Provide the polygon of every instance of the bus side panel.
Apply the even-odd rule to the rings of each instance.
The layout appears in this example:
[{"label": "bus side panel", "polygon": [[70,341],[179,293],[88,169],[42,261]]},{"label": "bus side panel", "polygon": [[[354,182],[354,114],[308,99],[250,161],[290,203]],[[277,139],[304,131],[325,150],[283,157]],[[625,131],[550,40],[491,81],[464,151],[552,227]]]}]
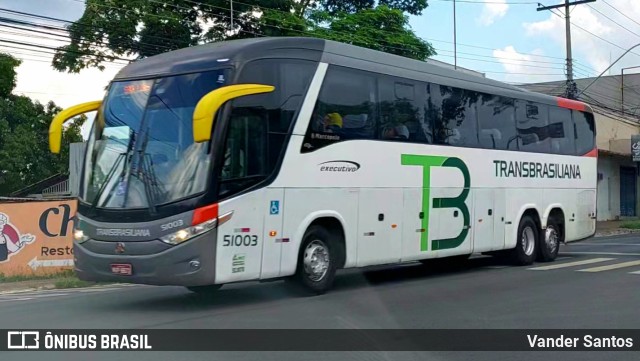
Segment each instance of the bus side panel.
[{"label": "bus side panel", "polygon": [[595,219],[592,219],[596,211],[596,194],[595,190],[587,189],[582,189],[577,192],[576,197],[577,210],[576,215],[576,222],[579,231],[577,237],[580,239],[586,238],[594,234],[595,230]]},{"label": "bus side panel", "polygon": [[422,202],[423,192],[428,191],[427,189],[417,188],[404,188],[404,201],[402,227],[402,255],[401,260],[405,262],[437,257],[438,252],[431,249],[429,240],[434,238],[439,222],[438,214],[432,213],[425,214],[422,207]]},{"label": "bus side panel", "polygon": [[358,231],[357,266],[364,266],[399,262],[401,258],[402,235],[403,195],[402,189],[392,188],[361,188],[359,194]]},{"label": "bus side panel", "polygon": [[357,257],[357,233],[359,189],[343,188],[286,188],[285,193],[286,204],[284,210],[284,216],[283,237],[289,238],[289,242],[282,243],[282,251],[281,276],[288,276],[295,273],[298,259],[300,245],[305,232],[314,220],[325,217],[334,218],[341,222],[344,229],[346,253],[346,259],[345,268],[355,266]]},{"label": "bus side panel", "polygon": [[569,220],[573,219],[572,214],[576,213],[576,197],[575,199],[576,189],[563,189],[560,188],[556,189],[544,189],[545,212],[542,221],[543,228],[549,223],[549,214],[553,208],[559,208],[564,212],[565,226],[565,239],[574,238],[577,230],[575,222]]},{"label": "bus side panel", "polygon": [[434,216],[438,218],[437,229],[430,231],[429,249],[438,251],[438,257],[443,257],[466,254],[470,254],[472,250],[472,241],[473,191],[465,188],[465,178],[460,169],[453,167],[431,167],[430,191],[429,212],[430,217]]},{"label": "bus side panel", "polygon": [[265,188],[265,207],[263,207],[264,225],[263,237],[264,241],[263,246],[261,273],[260,278],[264,279],[276,277],[280,276],[281,252],[283,236],[282,234],[283,220],[284,216],[282,211],[284,204],[284,189],[280,188]]},{"label": "bus side panel", "polygon": [[529,189],[508,189],[506,193],[507,206],[506,210],[505,245],[505,249],[512,249],[516,246],[517,234],[520,220],[522,219],[524,213],[529,209],[535,209],[541,218],[543,215],[543,207],[539,202],[544,201],[544,189],[527,188]]},{"label": "bus side panel", "polygon": [[[474,205],[472,214],[471,231],[473,235],[473,252],[483,252],[495,250],[494,225],[494,189],[488,188],[474,188],[471,193],[473,197]],[[499,248],[502,248],[502,243]]]},{"label": "bus side panel", "polygon": [[230,199],[219,204],[219,215],[224,215],[233,211],[231,218],[226,222],[219,226],[216,259],[216,283],[221,284],[231,282],[259,279],[261,271],[262,251],[264,242],[269,241],[264,238],[263,226],[265,209],[269,209],[268,200],[265,199],[263,190],[258,190]]}]

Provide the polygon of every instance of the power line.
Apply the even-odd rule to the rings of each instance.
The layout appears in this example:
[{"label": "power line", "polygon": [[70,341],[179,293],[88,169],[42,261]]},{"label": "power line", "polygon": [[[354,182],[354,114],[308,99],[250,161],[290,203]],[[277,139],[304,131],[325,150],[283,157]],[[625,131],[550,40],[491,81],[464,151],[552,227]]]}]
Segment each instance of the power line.
[{"label": "power line", "polygon": [[610,4],[606,1],[604,0],[600,0],[608,6],[612,8],[617,12],[619,13],[623,16],[640,26],[640,22],[637,21],[633,19],[619,10],[615,7]]},{"label": "power line", "polygon": [[[45,19],[73,24],[84,25],[76,22],[72,22],[64,20],[16,11],[10,11],[18,14],[19,15]],[[492,61],[469,58],[465,58],[472,61],[491,62],[501,64],[514,65],[552,69],[557,69],[559,68],[513,63],[507,63],[500,61]],[[554,62],[548,62],[537,60],[514,59],[494,56],[490,58],[503,59],[511,61],[520,62],[543,63],[554,64]],[[295,31],[305,34],[308,32],[299,30],[263,24],[267,26],[280,28],[285,30]],[[42,25],[40,24],[26,23],[31,26],[40,26],[57,30],[63,30],[58,28]],[[264,35],[240,29],[242,31],[257,36],[264,36]],[[488,73],[494,73],[517,74],[515,73],[491,71],[485,71]],[[560,59],[556,57],[551,57],[535,54],[529,54],[534,56]],[[469,53],[465,53],[473,56],[482,57],[490,57],[477,54]],[[79,53],[83,55],[95,56],[97,54],[90,54],[70,51],[73,53]],[[349,34],[356,40],[371,40],[352,36],[353,34]],[[407,48],[397,47],[388,47],[400,50],[408,50]],[[114,7],[106,5],[97,5],[107,8],[118,9]],[[169,19],[158,15],[154,15],[156,18]],[[210,6],[192,1],[190,2],[205,6]],[[181,8],[178,5],[166,4],[178,8]],[[227,16],[221,15],[222,18],[228,18]],[[25,45],[36,46],[35,44],[27,44]],[[440,51],[449,51],[447,50],[437,49]],[[482,48],[484,47],[473,46],[477,48]],[[271,9],[275,11],[281,11],[276,9]],[[495,50],[497,49],[485,48],[491,50]],[[548,75],[558,75],[556,74],[545,74]],[[55,34],[58,36],[63,36],[60,34]],[[72,0],[80,2],[81,0]],[[153,2],[158,2],[153,0],[149,0]],[[331,29],[327,29],[325,30],[332,31]],[[334,34],[339,32],[333,31]],[[519,53],[523,55],[527,53]],[[517,73],[519,74],[527,74],[525,73]],[[129,60],[119,58],[122,60]]]},{"label": "power line", "polygon": [[[551,69],[559,69],[555,67],[539,66],[510,63],[506,63],[499,61],[491,61],[461,57],[464,59],[483,62],[491,62],[499,64],[518,65],[530,67],[535,67]],[[302,30],[289,28],[281,26],[265,24],[261,24],[264,26],[301,33],[306,35],[310,32]],[[350,36],[357,41],[362,41],[371,40],[356,36],[353,34],[344,32],[340,32],[329,29],[324,29],[333,34],[341,34]],[[409,48],[397,46],[399,44],[381,40],[377,41],[387,44],[391,44],[391,46],[388,45],[387,48],[399,50],[413,50]],[[205,4],[193,1],[188,1],[198,5],[226,10],[228,9],[217,6]],[[188,8],[173,4],[166,4],[167,5],[178,9],[191,10]],[[241,29],[239,30],[257,36],[263,36],[263,35]],[[502,59],[513,61],[528,61],[528,60],[505,58]],[[165,4],[155,0],[147,0],[151,2],[161,4]],[[96,5],[106,8],[113,8],[113,7],[106,5]],[[283,12],[283,11],[275,9],[268,9],[277,12]],[[242,13],[242,10],[232,10],[235,12]],[[496,58],[500,59],[501,57],[494,56],[491,58]],[[219,15],[224,18],[229,18],[224,15]],[[438,51],[446,51],[448,50],[436,49]],[[80,2],[84,0],[71,0],[74,1]],[[250,5],[241,2],[237,2],[241,4]],[[258,9],[262,10],[262,7],[257,6]],[[539,62],[534,60],[533,60],[529,62]],[[544,62],[548,64],[553,62]],[[466,54],[475,55],[468,53]]]},{"label": "power line", "polygon": [[[455,2],[458,3],[476,4],[480,5],[487,4],[513,5],[535,5],[539,4],[538,2],[526,1],[507,1],[503,2],[497,1],[484,1],[462,0],[455,0]],[[437,0],[435,1],[448,2],[453,2],[454,0]]]},{"label": "power line", "polygon": [[[4,8],[0,8],[0,12],[38,19],[40,20],[44,19],[81,27],[86,29],[104,31],[104,29],[97,27],[92,27],[82,23],[56,18],[28,13]],[[23,20],[13,19],[4,17],[0,17],[3,21],[22,25],[38,27],[50,30],[62,31],[68,33],[68,29],[61,27],[36,23]],[[160,37],[151,35],[146,35],[150,39],[154,39],[166,41],[173,41],[174,39],[164,37]],[[150,45],[168,49],[174,49],[158,44],[151,44],[140,42],[141,45]],[[106,44],[102,41],[98,42],[103,45]],[[108,7],[112,9],[119,9],[114,7]],[[159,17],[162,19],[171,19],[169,18]]]},{"label": "power line", "polygon": [[[491,56],[491,58],[520,62],[558,64],[560,63],[537,60],[514,59],[495,56]],[[263,26],[296,32],[306,35],[309,35],[309,31],[288,28],[281,26],[266,24],[262,24]],[[341,32],[324,28],[332,34],[342,34],[350,36],[353,40],[360,41],[366,41],[371,39],[354,36],[354,34]],[[217,8],[225,11],[229,9],[218,6],[200,3],[200,2],[185,0],[190,3],[204,7]],[[414,50],[409,48],[396,46],[399,44],[386,41],[377,40],[380,42],[394,45],[387,48],[399,50]],[[508,63],[500,61],[492,61],[497,64],[520,65],[530,67],[536,67],[554,69],[558,69],[553,67],[535,66],[531,65]],[[148,1],[169,6],[179,9],[190,10],[192,9],[181,6],[172,4],[168,4],[153,0]],[[264,11],[262,7],[237,1],[237,3],[249,6]],[[558,59],[562,58],[552,57],[535,54],[520,53],[519,54]],[[251,34],[255,36],[262,36],[264,35],[240,29],[240,31]],[[118,9],[111,6],[98,4],[101,8]],[[464,58],[473,61],[489,62],[490,61],[470,58]],[[267,10],[283,13],[284,11],[277,9],[267,8]],[[469,53],[465,53],[469,55],[481,57],[490,57]],[[447,52],[449,50],[439,49],[435,48],[438,52],[442,51]],[[230,10],[242,14],[241,10]],[[222,15],[217,16],[224,18],[229,18],[228,16]],[[153,15],[156,17],[170,19],[157,15]],[[78,2],[83,2],[83,0],[71,0]],[[496,50],[491,48],[485,48],[483,49]],[[478,48],[484,47],[472,46]]]},{"label": "power line", "polygon": [[[24,59],[25,61],[29,61],[46,62],[50,64],[53,57],[47,57],[42,54],[55,55],[57,54],[54,52],[48,52],[41,49],[37,50],[29,48],[21,47],[10,45],[0,43],[0,49],[0,53],[3,49],[2,48],[7,48],[11,51],[10,55],[16,55],[29,56],[39,59]],[[109,67],[115,67],[120,69],[126,65],[121,63],[111,62],[107,62],[102,65]],[[14,50],[20,50],[32,52],[36,53],[29,53],[17,52]]]},{"label": "power line", "polygon": [[[5,39],[0,38],[0,41],[12,44],[20,45],[33,46],[31,47],[43,48],[45,49],[58,51],[59,49],[52,47],[40,44],[36,44],[16,41]],[[77,51],[69,50],[65,50],[66,52],[80,54],[80,55],[84,55],[95,56],[95,54],[93,54]],[[105,56],[105,58],[112,58],[112,59],[128,61],[128,59],[121,58],[117,57]]]},{"label": "power line", "polygon": [[594,7],[588,4],[586,4],[588,7],[600,14],[604,17],[620,27],[626,30],[632,34],[638,37],[640,37],[640,36],[638,33],[634,32],[611,18]]}]

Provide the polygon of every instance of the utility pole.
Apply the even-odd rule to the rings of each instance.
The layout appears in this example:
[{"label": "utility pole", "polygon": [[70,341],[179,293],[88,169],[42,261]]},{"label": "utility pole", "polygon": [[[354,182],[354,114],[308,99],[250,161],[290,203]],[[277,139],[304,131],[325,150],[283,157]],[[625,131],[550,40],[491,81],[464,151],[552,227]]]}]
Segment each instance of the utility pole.
[{"label": "utility pole", "polygon": [[457,69],[457,35],[456,16],[456,0],[453,0],[453,13],[454,33],[454,69]]},{"label": "utility pole", "polygon": [[234,25],[234,19],[233,0],[230,0],[230,23],[231,31],[233,31]]},{"label": "utility pole", "polygon": [[567,60],[566,58],[567,76],[567,82],[566,97],[570,99],[576,99],[577,95],[577,88],[573,74],[573,60],[572,55],[571,34],[570,11],[570,6],[594,2],[597,0],[580,0],[571,2],[570,0],[565,0],[563,4],[551,6],[542,6],[538,4],[537,12],[538,11],[550,10],[563,7],[565,8],[566,46]]}]

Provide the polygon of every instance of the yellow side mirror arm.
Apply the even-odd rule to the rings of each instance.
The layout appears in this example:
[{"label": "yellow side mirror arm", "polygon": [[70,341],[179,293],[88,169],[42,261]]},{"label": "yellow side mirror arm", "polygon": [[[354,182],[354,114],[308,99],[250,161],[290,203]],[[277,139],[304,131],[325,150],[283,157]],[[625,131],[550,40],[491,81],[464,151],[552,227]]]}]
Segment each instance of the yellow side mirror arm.
[{"label": "yellow side mirror arm", "polygon": [[240,97],[250,95],[271,92],[275,90],[274,86],[255,84],[236,84],[222,87],[212,91],[201,98],[196,107],[193,114],[193,129],[194,141],[198,143],[210,140],[214,122],[214,116],[223,104],[230,100]]},{"label": "yellow side mirror arm", "polygon": [[98,110],[102,103],[102,101],[93,101],[91,102],[83,103],[63,110],[54,117],[51,123],[49,131],[49,147],[51,152],[57,155],[60,151],[62,139],[62,127],[65,122],[74,117],[85,113]]}]

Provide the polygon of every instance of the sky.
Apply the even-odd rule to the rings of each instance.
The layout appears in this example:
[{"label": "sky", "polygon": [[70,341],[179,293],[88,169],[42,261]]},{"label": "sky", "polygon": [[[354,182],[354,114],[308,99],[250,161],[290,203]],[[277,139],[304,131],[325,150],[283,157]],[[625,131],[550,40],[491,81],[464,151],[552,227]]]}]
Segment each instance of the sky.
[{"label": "sky", "polygon": [[[457,53],[459,66],[485,73],[487,77],[511,83],[532,83],[565,79],[565,24],[562,9],[551,11],[536,11],[538,1],[526,0],[456,0]],[[598,2],[571,7],[573,53],[576,78],[595,76],[605,69],[627,49],[640,42],[640,0],[598,0]],[[63,107],[103,98],[104,88],[122,66],[110,63],[104,71],[88,69],[76,74],[61,73],[51,67],[49,50],[37,52],[0,46],[0,51],[8,52],[24,61],[18,69],[18,79],[15,93],[25,95],[42,102],[52,101]],[[410,25],[418,36],[430,42],[439,52],[435,59],[450,63],[454,63],[453,28],[453,0],[428,0],[429,5],[420,16],[410,16]],[[7,9],[73,21],[80,18],[84,10],[84,0],[0,0],[0,17],[19,19],[46,24],[45,20],[23,17],[1,11]],[[7,44],[3,40],[49,44],[54,47],[64,45],[64,40],[44,40],[36,34],[24,35],[15,30],[2,27],[0,31],[0,44]],[[620,74],[621,68],[640,65],[640,46],[633,52],[626,56],[610,70],[610,74]],[[543,5],[561,4],[561,0],[540,0]],[[640,69],[625,71],[634,72]]]}]

